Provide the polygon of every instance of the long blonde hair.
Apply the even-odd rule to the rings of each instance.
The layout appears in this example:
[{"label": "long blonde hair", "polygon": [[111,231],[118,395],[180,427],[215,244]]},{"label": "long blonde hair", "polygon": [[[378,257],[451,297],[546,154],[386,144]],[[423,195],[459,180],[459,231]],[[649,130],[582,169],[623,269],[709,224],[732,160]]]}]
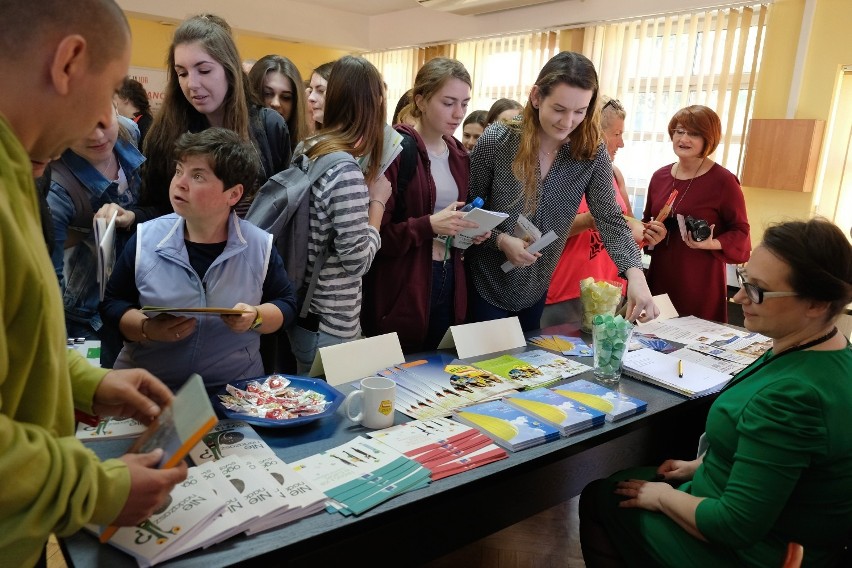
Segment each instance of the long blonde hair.
[{"label": "long blonde hair", "polygon": [[[590,114],[568,135],[571,157],[579,161],[593,160],[601,140],[599,121],[599,110],[597,106],[598,86],[598,78],[592,62],[582,54],[565,51],[553,56],[544,66],[538,76],[535,85],[542,100],[548,96],[557,85],[564,84],[581,89],[593,91],[588,108]],[[539,132],[541,125],[538,110],[529,99],[524,108],[523,117],[520,123],[508,124],[520,131],[519,149],[512,164],[513,175],[522,183],[526,211],[532,211],[536,206],[540,173],[538,156],[540,147]]]},{"label": "long blonde hair", "polygon": [[365,178],[368,184],[377,177],[383,148],[384,121],[386,112],[384,86],[380,73],[371,63],[362,57],[344,56],[334,63],[328,81],[325,99],[323,125],[322,129],[306,141],[306,155],[312,159],[337,151],[343,151],[356,156],[369,155],[369,163]]}]

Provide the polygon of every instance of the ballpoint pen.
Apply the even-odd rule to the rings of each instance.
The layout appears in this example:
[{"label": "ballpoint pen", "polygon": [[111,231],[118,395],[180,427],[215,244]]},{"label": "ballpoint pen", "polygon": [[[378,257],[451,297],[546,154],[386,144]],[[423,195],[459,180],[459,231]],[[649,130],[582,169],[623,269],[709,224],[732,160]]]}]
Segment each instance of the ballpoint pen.
[{"label": "ballpoint pen", "polygon": [[678,377],[681,378],[683,377],[683,362],[684,361],[680,360],[678,362]]}]

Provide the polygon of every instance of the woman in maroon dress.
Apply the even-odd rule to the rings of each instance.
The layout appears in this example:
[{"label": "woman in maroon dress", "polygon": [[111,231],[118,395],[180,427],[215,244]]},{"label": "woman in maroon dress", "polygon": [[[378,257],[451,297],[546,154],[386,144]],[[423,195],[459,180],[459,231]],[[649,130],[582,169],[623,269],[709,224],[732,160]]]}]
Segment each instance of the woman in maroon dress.
[{"label": "woman in maroon dress", "polygon": [[[652,258],[648,276],[649,287],[654,295],[667,293],[681,316],[690,315],[721,322],[727,322],[726,263],[739,264],[748,260],[751,248],[748,223],[742,189],[735,175],[707,157],[717,148],[721,135],[721,123],[717,114],[707,106],[695,105],[680,109],[669,122],[668,129],[678,161],[657,170],[650,180],[643,221],[648,221],[659,215],[673,191],[678,190],[665,223],[666,234],[661,241],[649,249]],[[680,215],[685,219],[686,230],[682,233],[677,220]],[[707,222],[705,227],[701,227],[701,221]]]}]

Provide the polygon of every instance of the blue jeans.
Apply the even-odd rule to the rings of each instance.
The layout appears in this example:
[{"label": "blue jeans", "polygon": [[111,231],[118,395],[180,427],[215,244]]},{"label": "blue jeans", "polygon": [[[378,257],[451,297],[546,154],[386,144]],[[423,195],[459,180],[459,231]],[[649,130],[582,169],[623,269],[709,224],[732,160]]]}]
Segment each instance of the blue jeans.
[{"label": "blue jeans", "polygon": [[436,349],[447,330],[453,322],[454,308],[454,268],[452,258],[448,261],[432,261],[432,282],[429,319],[427,334],[422,347],[427,350]]},{"label": "blue jeans", "polygon": [[517,311],[511,311],[496,307],[480,296],[473,286],[470,286],[468,309],[469,319],[471,323],[476,322],[489,321],[514,316],[518,317],[522,330],[526,332],[539,329],[541,327],[540,322],[546,299],[546,294],[530,307]]},{"label": "blue jeans", "polygon": [[311,331],[303,328],[298,325],[295,325],[287,330],[291,349],[296,360],[296,371],[298,375],[307,376],[313,364],[317,351],[323,347],[344,343],[355,339],[347,339],[332,335],[322,331]]}]

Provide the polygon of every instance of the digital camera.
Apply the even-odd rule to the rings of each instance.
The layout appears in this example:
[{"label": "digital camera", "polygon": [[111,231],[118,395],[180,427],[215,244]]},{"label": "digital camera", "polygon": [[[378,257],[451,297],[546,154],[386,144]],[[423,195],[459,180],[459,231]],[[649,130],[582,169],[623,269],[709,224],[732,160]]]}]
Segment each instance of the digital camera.
[{"label": "digital camera", "polygon": [[691,234],[694,241],[703,241],[710,237],[711,231],[709,224],[704,219],[696,219],[691,216],[687,216],[685,219],[685,225],[687,229]]}]

